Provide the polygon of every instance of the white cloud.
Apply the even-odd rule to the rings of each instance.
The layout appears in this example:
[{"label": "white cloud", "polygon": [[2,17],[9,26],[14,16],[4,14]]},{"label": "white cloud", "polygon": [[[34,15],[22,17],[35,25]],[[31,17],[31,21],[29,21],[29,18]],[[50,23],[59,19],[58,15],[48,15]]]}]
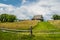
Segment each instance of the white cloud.
[{"label": "white cloud", "polygon": [[1,4],[0,5],[0,13],[9,13],[15,9],[15,7],[11,5]]},{"label": "white cloud", "polygon": [[25,3],[28,1],[24,0],[22,2],[22,6],[18,7],[15,7],[11,5],[1,4],[0,5],[0,13],[10,13],[15,15],[20,19],[28,19],[35,15],[43,15],[44,17],[44,19],[49,20],[51,19],[52,14],[56,13],[60,14],[59,10],[60,12],[60,7],[59,3],[60,5],[59,0],[38,0],[38,1],[34,3],[34,2],[28,5],[24,4]]},{"label": "white cloud", "polygon": [[22,4],[24,4],[26,1],[27,0],[22,0]]}]

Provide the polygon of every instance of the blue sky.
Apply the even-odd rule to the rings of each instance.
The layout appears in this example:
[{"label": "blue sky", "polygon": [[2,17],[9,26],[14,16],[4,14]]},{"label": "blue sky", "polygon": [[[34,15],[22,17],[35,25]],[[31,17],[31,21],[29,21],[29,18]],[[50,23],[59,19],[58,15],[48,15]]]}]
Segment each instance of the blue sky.
[{"label": "blue sky", "polygon": [[43,15],[44,19],[47,20],[51,20],[52,15],[55,14],[59,14],[60,16],[60,0],[0,0],[0,14],[7,13],[8,14],[12,14],[16,15],[18,19],[30,19],[35,15]]},{"label": "blue sky", "polygon": [[[22,3],[23,0],[0,0],[0,4],[1,3],[9,5],[17,6],[17,7],[23,4]],[[24,4],[28,4],[33,2],[37,2],[37,0],[25,0],[28,1]]]},{"label": "blue sky", "polygon": [[22,0],[0,0],[0,4],[1,3],[9,5],[18,6],[20,6],[22,2]]}]

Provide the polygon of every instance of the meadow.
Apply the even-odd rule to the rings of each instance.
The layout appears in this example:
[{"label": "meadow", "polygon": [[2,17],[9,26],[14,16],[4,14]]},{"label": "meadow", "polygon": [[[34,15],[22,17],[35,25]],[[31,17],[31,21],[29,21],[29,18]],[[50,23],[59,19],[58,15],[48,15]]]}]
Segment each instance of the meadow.
[{"label": "meadow", "polygon": [[[28,22],[31,22],[32,24],[29,25],[33,25],[33,35],[31,37],[30,34],[23,32],[24,34],[21,33],[20,31],[19,33],[14,33],[14,32],[3,32],[0,30],[0,40],[60,40],[60,34],[54,34],[54,32],[60,32],[60,30],[59,27],[57,25],[54,25],[57,24],[57,23],[54,24],[54,21],[48,21],[48,22],[39,22],[36,20],[32,22],[32,21],[28,21],[28,22],[27,21],[24,21],[24,23],[22,23],[22,21],[21,22],[19,22],[20,24],[19,25],[23,24],[23,27],[21,26],[21,28],[23,28],[24,29],[25,28],[25,29],[29,29],[30,28],[24,27],[25,25],[28,25]],[[46,32],[52,32],[52,34],[45,34]],[[8,28],[10,28],[10,26],[9,27],[7,26]],[[14,27],[11,27],[11,28],[14,28]],[[56,23],[57,21],[55,21]],[[3,26],[4,23],[2,25]],[[10,24],[11,26],[13,26]],[[4,24],[7,25],[7,24]],[[27,23],[25,24],[25,23]],[[37,23],[35,24],[35,23]],[[59,21],[60,22],[60,21]],[[16,22],[15,22],[16,23]],[[0,24],[1,24],[1,23]],[[59,24],[59,23],[58,23]],[[18,25],[18,24],[17,24]],[[29,27],[30,27],[30,26]]]},{"label": "meadow", "polygon": [[37,26],[38,21],[36,20],[24,20],[26,21],[14,22],[10,22],[0,23],[0,28],[4,28],[13,29],[20,29],[18,30],[30,29],[31,25],[33,28],[36,24]]},{"label": "meadow", "polygon": [[47,22],[49,22],[56,27],[60,29],[60,20],[54,20],[50,21]]}]

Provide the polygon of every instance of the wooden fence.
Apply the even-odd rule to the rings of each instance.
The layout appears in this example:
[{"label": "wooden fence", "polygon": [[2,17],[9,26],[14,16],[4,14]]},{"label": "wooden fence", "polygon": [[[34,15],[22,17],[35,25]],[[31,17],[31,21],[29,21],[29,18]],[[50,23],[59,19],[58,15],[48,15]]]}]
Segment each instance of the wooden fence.
[{"label": "wooden fence", "polygon": [[29,30],[23,30],[11,29],[4,28],[0,28],[1,31],[5,32],[9,32],[9,31],[13,32],[17,32],[15,33],[20,32],[30,32],[31,37],[32,35],[32,25]]},{"label": "wooden fence", "polygon": [[[23,30],[11,29],[4,28],[0,28],[1,31],[5,32],[9,32],[9,31],[18,33],[16,32],[29,32],[31,36],[34,34],[60,34],[60,32],[52,32],[51,30],[51,32],[44,30],[46,31],[42,31],[38,32],[37,30],[37,33],[34,33],[32,30],[32,25],[29,30]],[[55,29],[54,28],[54,30],[55,30]]]}]

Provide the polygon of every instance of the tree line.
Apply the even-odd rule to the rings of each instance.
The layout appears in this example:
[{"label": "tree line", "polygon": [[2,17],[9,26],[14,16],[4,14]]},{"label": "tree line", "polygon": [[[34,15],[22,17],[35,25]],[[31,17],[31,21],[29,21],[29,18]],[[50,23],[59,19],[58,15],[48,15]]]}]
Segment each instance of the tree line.
[{"label": "tree line", "polygon": [[60,15],[54,14],[53,17],[54,20],[60,20]]},{"label": "tree line", "polygon": [[[3,22],[13,22],[18,18],[14,15],[6,14],[1,14],[0,17],[0,21]],[[54,14],[53,17],[54,20],[60,20],[60,15]]]},{"label": "tree line", "polygon": [[0,21],[3,22],[14,22],[15,19],[16,21],[16,16],[14,15],[5,14],[1,14],[0,17]]}]

